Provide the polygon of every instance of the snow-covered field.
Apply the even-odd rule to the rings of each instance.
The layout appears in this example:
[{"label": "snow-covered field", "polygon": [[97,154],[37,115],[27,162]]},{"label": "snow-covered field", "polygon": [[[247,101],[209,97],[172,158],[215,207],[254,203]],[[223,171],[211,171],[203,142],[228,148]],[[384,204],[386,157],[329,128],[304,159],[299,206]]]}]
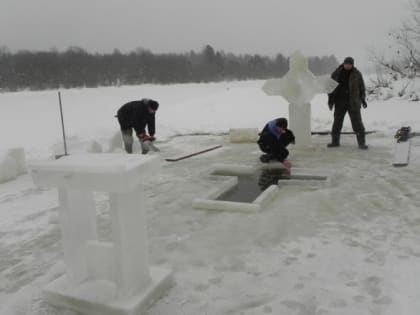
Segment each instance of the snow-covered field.
[{"label": "snow-covered field", "polygon": [[[416,315],[420,313],[420,199],[418,179],[420,172],[420,138],[414,139],[410,164],[407,168],[392,168],[391,162],[395,129],[403,125],[411,125],[415,131],[420,131],[420,103],[396,99],[372,102],[362,113],[366,128],[378,132],[367,137],[369,151],[358,151],[354,136],[344,136],[342,148],[326,149],[329,137],[313,136],[314,147],[306,150],[290,150],[293,166],[335,171],[333,185],[320,189],[291,186],[280,190],[274,202],[260,213],[251,214],[206,212],[192,209],[192,200],[212,187],[203,175],[212,163],[256,164],[259,153],[254,144],[230,145],[225,134],[230,127],[261,127],[271,118],[287,115],[287,105],[281,97],[268,97],[261,91],[262,81],[161,86],[148,85],[131,87],[67,90],[62,91],[66,127],[70,153],[83,153],[92,141],[98,141],[106,152],[119,126],[113,114],[124,102],[145,97],[154,98],[162,104],[157,115],[157,135],[162,157],[170,157],[223,143],[224,149],[177,163],[165,163],[161,173],[147,181],[146,189],[154,210],[147,214],[151,263],[175,269],[176,285],[148,311],[148,315],[214,314],[379,315]],[[42,288],[64,272],[57,215],[57,191],[36,189],[28,174],[0,186],[0,314],[69,315],[74,313],[49,306],[42,300]],[[62,151],[57,91],[0,94],[0,153],[12,147],[25,147],[28,159],[46,158]],[[333,115],[327,108],[325,95],[319,95],[312,102],[312,130],[330,130]],[[98,193],[98,222],[100,239],[110,239],[109,214],[106,198]],[[351,130],[347,117],[344,129]]]}]

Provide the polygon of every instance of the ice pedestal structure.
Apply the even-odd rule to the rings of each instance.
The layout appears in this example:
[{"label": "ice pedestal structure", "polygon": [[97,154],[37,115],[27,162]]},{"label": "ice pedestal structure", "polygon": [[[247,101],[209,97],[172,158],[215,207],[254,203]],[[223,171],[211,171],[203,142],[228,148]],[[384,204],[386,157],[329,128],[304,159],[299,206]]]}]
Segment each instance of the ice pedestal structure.
[{"label": "ice pedestal structure", "polygon": [[289,103],[289,121],[290,129],[294,132],[296,139],[296,147],[304,148],[311,146],[311,111],[310,102],[315,95],[321,93],[329,93],[333,91],[338,84],[332,79],[328,75],[317,77],[309,70],[307,60],[300,52],[295,52],[290,58],[289,66],[290,70],[282,79],[273,79],[266,81],[262,88],[267,95],[282,95]]},{"label": "ice pedestal structure", "polygon": [[[161,164],[159,158],[151,156],[116,154],[87,154],[66,156],[58,160],[33,163],[30,166],[31,174],[36,185],[45,188],[57,187],[59,195],[60,221],[66,274],[53,282],[44,290],[47,299],[51,304],[67,307],[83,314],[119,315],[140,314],[167,289],[173,284],[172,271],[160,268],[149,267],[148,254],[148,242],[146,222],[147,204],[141,185],[142,181],[159,170]],[[95,204],[93,197],[94,191],[109,192],[112,231],[112,243],[98,242],[97,237]]]}]

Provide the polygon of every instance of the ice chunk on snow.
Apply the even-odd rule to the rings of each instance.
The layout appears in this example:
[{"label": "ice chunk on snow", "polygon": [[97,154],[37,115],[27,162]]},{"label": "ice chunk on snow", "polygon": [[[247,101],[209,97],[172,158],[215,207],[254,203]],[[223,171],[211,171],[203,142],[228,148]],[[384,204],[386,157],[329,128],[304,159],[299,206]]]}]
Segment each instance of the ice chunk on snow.
[{"label": "ice chunk on snow", "polygon": [[16,179],[20,175],[27,173],[26,167],[26,163],[25,154],[23,148],[14,148],[8,150],[6,154],[0,155],[0,183],[1,183]]},{"label": "ice chunk on snow", "polygon": [[16,163],[14,159],[8,155],[3,155],[5,156],[0,157],[0,183],[1,183],[16,179],[18,175],[18,168]]},{"label": "ice chunk on snow", "polygon": [[25,152],[23,148],[11,148],[13,149],[9,149],[8,154],[15,162],[17,167],[17,174],[19,175],[26,174],[27,172],[26,163]]},{"label": "ice chunk on snow", "polygon": [[237,128],[235,129],[230,129],[229,134],[229,138],[231,143],[241,143],[252,142],[256,142],[258,138],[258,129],[256,128]]},{"label": "ice chunk on snow", "polygon": [[102,145],[98,142],[95,139],[88,144],[86,148],[86,152],[91,153],[101,153],[103,152]]}]

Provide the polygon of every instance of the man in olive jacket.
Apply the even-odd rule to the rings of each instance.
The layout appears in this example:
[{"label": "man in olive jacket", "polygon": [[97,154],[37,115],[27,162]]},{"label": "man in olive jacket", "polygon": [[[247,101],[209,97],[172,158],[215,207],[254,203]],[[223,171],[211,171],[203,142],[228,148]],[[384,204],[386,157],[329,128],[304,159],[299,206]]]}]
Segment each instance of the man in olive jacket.
[{"label": "man in olive jacket", "polygon": [[328,147],[336,147],[340,146],[340,134],[343,126],[343,122],[347,111],[349,114],[353,130],[356,133],[358,145],[360,149],[367,149],[368,147],[365,142],[365,129],[362,121],[361,112],[361,106],[366,109],[367,105],[365,98],[365,86],[362,74],[354,65],[354,59],[351,57],[347,57],[342,65],[341,65],[335,70],[331,76],[339,84],[336,88],[329,96],[328,101],[328,105],[331,111],[335,106],[334,115],[334,120],[332,130],[332,142],[328,144]]},{"label": "man in olive jacket", "polygon": [[[140,141],[154,141],[155,127],[155,113],[159,107],[159,103],[151,99],[143,99],[138,101],[134,101],[124,104],[118,111],[116,116],[119,122],[126,152],[128,153],[132,153],[133,138],[132,134],[134,129],[135,132]],[[146,133],[146,126],[149,134]]]}]

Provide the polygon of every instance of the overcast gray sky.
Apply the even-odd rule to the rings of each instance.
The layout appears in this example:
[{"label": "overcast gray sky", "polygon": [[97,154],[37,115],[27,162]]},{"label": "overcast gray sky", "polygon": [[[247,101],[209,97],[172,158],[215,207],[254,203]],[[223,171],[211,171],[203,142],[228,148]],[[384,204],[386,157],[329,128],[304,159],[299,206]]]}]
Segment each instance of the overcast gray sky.
[{"label": "overcast gray sky", "polygon": [[0,0],[0,46],[7,46],[13,51],[18,49],[47,50],[54,47],[62,51],[72,45],[79,46],[93,52],[111,52],[115,47],[125,52],[141,47],[148,48],[155,52],[177,52],[201,49],[206,44],[210,44],[216,49],[238,53],[256,53],[272,55],[278,52],[288,55],[298,48],[305,54],[316,55],[335,54],[340,60],[348,55],[354,56],[359,63],[365,64],[367,59],[366,47],[375,46],[382,50],[386,46],[388,30],[399,26],[403,19],[409,14],[407,0],[210,0],[58,0]]}]

